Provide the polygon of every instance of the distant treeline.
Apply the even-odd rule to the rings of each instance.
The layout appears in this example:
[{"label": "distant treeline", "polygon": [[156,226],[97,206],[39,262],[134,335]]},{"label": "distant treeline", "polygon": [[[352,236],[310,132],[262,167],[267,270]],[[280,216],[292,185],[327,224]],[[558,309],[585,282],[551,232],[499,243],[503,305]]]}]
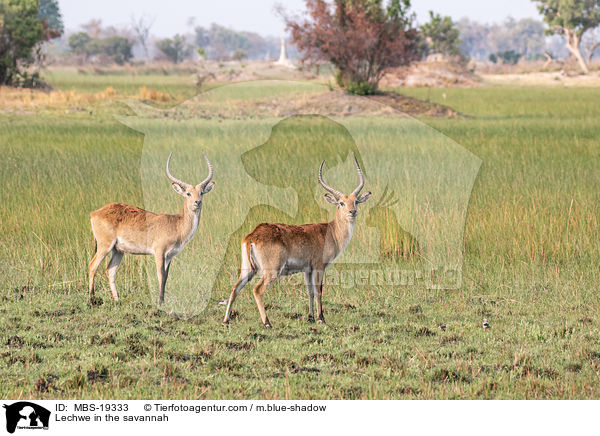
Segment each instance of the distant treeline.
[{"label": "distant treeline", "polygon": [[[169,38],[158,38],[150,34],[152,23],[143,19],[133,20],[131,25],[118,28],[111,26],[104,27],[100,20],[91,20],[76,31],[69,32],[53,42],[47,52],[58,60],[104,63],[111,60],[117,63],[138,59],[143,60],[164,60],[177,63],[186,59],[235,60],[248,59],[257,60],[278,58],[280,50],[280,37],[264,36],[254,32],[239,31],[214,23],[209,26],[189,26],[189,31]],[[485,24],[465,18],[447,24],[458,30],[458,48],[463,56],[474,60],[513,63],[521,59],[531,60],[551,58],[560,59],[570,56],[561,35],[546,36],[545,32],[546,26],[542,21],[527,18],[518,20],[509,17],[501,23]],[[298,55],[296,48],[288,44],[288,56],[295,59]]]},{"label": "distant treeline", "polygon": [[195,28],[194,42],[197,47],[202,48],[209,59],[221,60],[229,58],[238,54],[238,56],[243,55],[250,59],[256,59],[275,58],[279,56],[280,48],[280,39],[275,37],[263,36],[253,32],[241,31],[236,31],[214,23],[207,28],[199,26]]},{"label": "distant treeline", "polygon": [[459,30],[460,48],[464,55],[475,60],[492,60],[500,54],[509,53],[515,53],[528,60],[543,58],[545,52],[555,58],[562,58],[567,57],[569,53],[561,36],[545,36],[546,27],[542,21],[527,18],[518,20],[508,17],[502,24],[484,24],[464,18],[456,22],[456,26]]},{"label": "distant treeline", "polygon": [[[214,23],[207,27],[197,26],[187,32],[168,38],[158,38],[150,34],[152,23],[147,20],[137,19],[129,26],[118,28],[111,26],[103,27],[101,20],[91,20],[76,31],[68,32],[60,38],[53,41],[46,51],[50,56],[62,61],[91,62],[104,63],[111,60],[117,63],[138,59],[143,60],[165,60],[177,63],[187,59],[203,58],[213,60],[248,59],[257,60],[279,58],[281,40],[277,37],[261,35],[253,32],[239,31]],[[294,47],[288,47],[288,55],[294,57],[297,53]]]}]

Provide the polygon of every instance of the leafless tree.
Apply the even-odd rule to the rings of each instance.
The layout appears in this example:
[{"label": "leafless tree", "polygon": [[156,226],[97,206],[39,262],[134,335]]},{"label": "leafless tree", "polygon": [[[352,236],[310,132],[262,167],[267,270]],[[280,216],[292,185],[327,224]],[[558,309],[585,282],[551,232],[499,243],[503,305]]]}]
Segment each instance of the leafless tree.
[{"label": "leafless tree", "polygon": [[582,41],[582,45],[584,50],[586,54],[586,62],[589,66],[595,52],[600,46],[600,26],[590,30],[583,36]]},{"label": "leafless tree", "polygon": [[137,19],[134,14],[131,17],[131,27],[135,34],[135,38],[142,48],[143,50],[145,59],[149,59],[148,42],[150,35],[150,31],[154,23],[156,18],[151,18],[143,15]]},{"label": "leafless tree", "polygon": [[90,37],[94,38],[98,38],[101,36],[102,30],[102,20],[100,19],[91,19],[86,23],[80,26]]}]

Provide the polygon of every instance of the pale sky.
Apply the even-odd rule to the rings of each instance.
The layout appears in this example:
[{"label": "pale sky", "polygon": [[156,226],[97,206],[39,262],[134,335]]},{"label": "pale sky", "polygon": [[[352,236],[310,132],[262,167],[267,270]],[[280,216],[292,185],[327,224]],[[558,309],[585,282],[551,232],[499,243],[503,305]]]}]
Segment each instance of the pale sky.
[{"label": "pale sky", "polygon": [[[304,0],[195,0],[59,0],[66,30],[77,30],[79,26],[93,18],[101,18],[104,25],[124,26],[130,24],[130,17],[145,15],[156,19],[150,33],[162,37],[172,36],[177,33],[185,33],[193,29],[188,25],[190,16],[195,18],[195,25],[209,26],[213,22],[238,30],[252,31],[263,35],[284,36],[284,26],[281,19],[274,12],[274,5],[280,3],[290,12],[298,12],[303,10]],[[433,10],[456,20],[465,17],[482,22],[500,22],[509,15],[517,19],[524,18],[540,18],[535,5],[531,0],[504,0],[500,2],[487,0],[412,0],[412,10],[417,13],[418,23],[428,21],[428,11]]]}]

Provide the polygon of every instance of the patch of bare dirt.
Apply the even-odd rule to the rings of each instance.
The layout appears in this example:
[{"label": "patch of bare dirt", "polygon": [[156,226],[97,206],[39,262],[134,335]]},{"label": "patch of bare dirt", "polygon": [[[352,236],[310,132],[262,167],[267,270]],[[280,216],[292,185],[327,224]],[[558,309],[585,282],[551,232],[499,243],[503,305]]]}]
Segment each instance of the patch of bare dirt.
[{"label": "patch of bare dirt", "polygon": [[449,60],[436,60],[434,61],[427,61],[417,62],[409,66],[389,69],[381,81],[379,86],[386,87],[432,87],[436,88],[455,87],[476,87],[481,86],[481,79],[466,65],[462,63]]},{"label": "patch of bare dirt", "polygon": [[308,80],[316,78],[316,75],[306,70],[302,70],[279,65],[271,61],[228,61],[224,62],[206,61],[199,65],[196,75],[196,80],[207,83],[214,82],[218,83],[235,82],[263,79],[296,80]]},{"label": "patch of bare dirt", "polygon": [[457,118],[461,115],[456,111],[446,106],[441,105],[391,92],[387,92],[379,95],[370,96],[369,98],[384,104],[388,105],[401,112],[413,116],[442,117],[453,118]]},{"label": "patch of bare dirt", "polygon": [[564,70],[553,72],[535,72],[519,74],[482,74],[482,78],[485,80],[486,84],[492,85],[509,86],[536,86],[559,87],[600,87],[600,72],[593,72],[587,75],[577,74]]},{"label": "patch of bare dirt", "polygon": [[156,116],[164,116],[178,118],[253,118],[284,117],[299,115],[320,115],[328,117],[385,116],[393,117],[408,116],[447,117],[456,118],[460,116],[457,112],[447,107],[390,92],[366,97],[357,96],[341,90],[327,90],[321,91],[300,92],[273,97],[244,100],[227,101],[219,100],[216,104],[214,99],[201,95],[197,98],[184,103],[167,114],[156,114]]}]

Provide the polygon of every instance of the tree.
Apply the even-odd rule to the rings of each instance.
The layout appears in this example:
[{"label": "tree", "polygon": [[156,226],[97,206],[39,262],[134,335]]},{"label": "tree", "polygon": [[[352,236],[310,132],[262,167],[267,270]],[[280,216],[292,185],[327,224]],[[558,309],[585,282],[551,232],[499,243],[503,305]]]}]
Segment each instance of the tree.
[{"label": "tree", "polygon": [[524,18],[516,22],[512,28],[508,32],[508,37],[512,40],[511,45],[511,49],[527,58],[531,59],[543,54],[545,45],[544,36],[544,27],[543,23],[537,20],[528,18]]},{"label": "tree", "polygon": [[136,17],[132,15],[131,20],[131,26],[135,34],[136,39],[142,48],[145,58],[148,59],[149,55],[147,44],[150,35],[150,31],[154,23],[155,19],[150,19],[145,16],[141,16],[140,18],[136,19]]},{"label": "tree", "polygon": [[482,60],[489,59],[489,55],[512,50],[529,59],[533,59],[541,57],[545,51],[551,50],[548,45],[554,41],[546,40],[544,33],[545,27],[542,21],[526,18],[518,20],[509,17],[499,24],[481,24],[464,18],[455,23],[459,30],[460,46],[462,52],[469,57]]},{"label": "tree", "polygon": [[[120,32],[118,29],[112,28],[103,29],[99,26],[92,26],[86,25],[81,27],[92,28],[95,35],[110,35],[103,37],[92,37],[86,32],[80,32],[70,35],[68,39],[68,44],[72,52],[79,55],[83,55],[84,60],[91,56],[95,56],[102,62],[112,62],[121,65],[129,61],[133,56],[132,49],[133,45],[132,38],[119,35],[115,33],[127,34],[127,32]],[[99,19],[95,22],[99,23]]]},{"label": "tree", "polygon": [[544,36],[544,24],[540,21],[529,19],[522,19],[518,21],[511,17],[507,17],[502,24],[494,24],[490,26],[487,36],[487,46],[491,53],[497,54],[512,51],[526,58],[532,59],[544,52],[545,43]]},{"label": "tree", "polygon": [[60,11],[57,0],[40,0],[39,5],[38,16],[43,22],[46,34],[46,40],[54,39],[61,36],[64,31],[64,27]]},{"label": "tree", "polygon": [[128,39],[117,35],[104,38],[92,38],[86,47],[87,51],[90,55],[97,55],[107,59],[120,65],[121,65],[129,61],[132,57],[132,42]]},{"label": "tree", "polygon": [[250,43],[247,37],[242,33],[217,24],[213,23],[208,30],[201,27],[195,27],[196,34],[195,41],[198,46],[208,48],[210,45],[210,52],[212,56],[219,59],[229,57],[238,50],[243,50],[247,52],[250,48]]},{"label": "tree", "polygon": [[240,49],[247,52],[247,57],[257,59],[264,59],[265,55],[271,50],[276,50],[276,39],[272,38],[264,37],[256,33],[252,32],[239,32],[247,39],[247,49]]},{"label": "tree", "polygon": [[409,14],[410,0],[390,0],[386,8],[381,0],[335,0],[333,5],[323,0],[306,0],[306,12],[304,21],[297,21],[284,15],[286,27],[291,33],[291,41],[303,53],[302,62],[313,65],[321,61],[331,62],[337,69],[336,77],[338,84],[350,92],[362,95],[375,93],[379,82],[387,68],[405,65],[417,59],[416,41],[418,32],[413,26],[414,14]]},{"label": "tree", "polygon": [[490,58],[495,64],[496,62],[492,60],[491,56],[493,56],[498,59],[502,60],[502,63],[505,64],[510,65],[514,65],[518,63],[522,56],[522,54],[518,53],[513,50],[509,50],[501,52],[495,54],[495,56],[491,54]]},{"label": "tree", "polygon": [[600,25],[600,0],[532,0],[538,4],[538,9],[544,17],[544,20],[549,26],[548,32],[563,34],[566,38],[566,45],[572,55],[578,62],[582,70],[586,75],[589,71],[588,66],[581,52],[580,45],[583,36],[587,31]]},{"label": "tree", "polygon": [[439,13],[435,15],[433,11],[429,11],[430,18],[430,22],[423,24],[420,28],[422,35],[425,39],[426,45],[426,51],[429,53],[440,53],[449,56],[457,56],[461,54],[459,46],[460,42],[459,35],[459,31],[455,24],[449,16],[442,17]]},{"label": "tree", "polygon": [[199,26],[195,28],[195,44],[199,47],[200,47],[204,48],[210,44],[210,30],[204,28],[204,27]]},{"label": "tree", "polygon": [[586,62],[589,67],[595,52],[600,46],[600,27],[587,31],[582,38],[581,46],[585,49],[586,55]]},{"label": "tree", "polygon": [[91,19],[86,23],[80,26],[88,35],[93,38],[100,38],[102,31],[102,20],[100,19]]},{"label": "tree", "polygon": [[550,54],[553,59],[565,59],[571,56],[570,52],[566,46],[564,35],[554,34],[553,35],[546,37],[545,46],[545,51]]},{"label": "tree", "polygon": [[156,42],[156,47],[172,62],[177,64],[182,61],[192,53],[192,48],[188,45],[184,36],[177,33],[172,39],[168,38],[162,39]]},{"label": "tree", "polygon": [[38,15],[39,9],[39,0],[0,0],[0,84],[14,86],[34,86],[38,78],[37,74],[29,75],[26,70],[40,55],[38,43],[44,41],[46,37],[45,27]]},{"label": "tree", "polygon": [[69,36],[68,40],[68,44],[71,51],[76,54],[82,55],[85,60],[89,54],[89,45],[92,39],[87,33],[83,32],[78,32]]},{"label": "tree", "polygon": [[249,56],[248,55],[247,51],[239,49],[238,49],[231,55],[231,59],[236,61],[240,61],[247,58]]},{"label": "tree", "polygon": [[208,29],[200,26],[195,27],[195,41],[196,46],[203,49],[207,58],[216,59],[230,58],[239,50],[246,51],[249,59],[263,59],[267,53],[271,53],[278,52],[280,45],[279,39],[274,37],[264,37],[254,32],[240,31],[236,31],[213,23]]},{"label": "tree", "polygon": [[485,59],[490,53],[487,42],[489,27],[488,25],[469,20],[468,18],[462,18],[455,24],[459,30],[460,49],[464,54],[472,58],[479,59]]}]

